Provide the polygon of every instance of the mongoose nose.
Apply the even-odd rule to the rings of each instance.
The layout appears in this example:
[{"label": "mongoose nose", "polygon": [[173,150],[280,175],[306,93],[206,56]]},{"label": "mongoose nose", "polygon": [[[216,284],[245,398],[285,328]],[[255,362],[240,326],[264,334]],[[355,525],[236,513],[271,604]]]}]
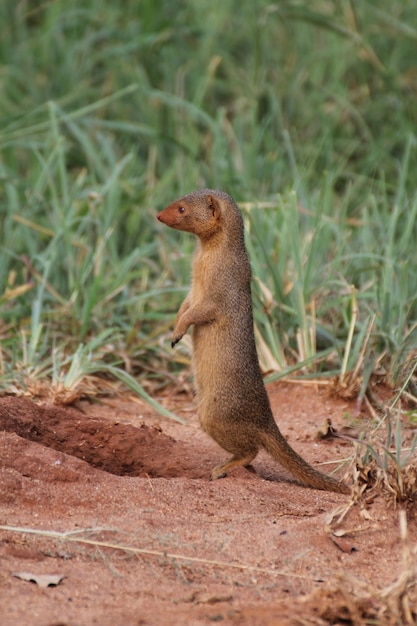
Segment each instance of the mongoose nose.
[{"label": "mongoose nose", "polygon": [[158,216],[156,216],[159,221],[161,221],[161,217],[159,212],[157,215]]}]

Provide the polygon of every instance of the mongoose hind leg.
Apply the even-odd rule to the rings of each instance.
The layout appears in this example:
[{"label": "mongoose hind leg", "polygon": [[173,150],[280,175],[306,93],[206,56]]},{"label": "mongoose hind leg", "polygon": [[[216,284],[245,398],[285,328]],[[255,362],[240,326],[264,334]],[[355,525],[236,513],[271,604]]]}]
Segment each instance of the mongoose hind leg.
[{"label": "mongoose hind leg", "polygon": [[234,468],[238,466],[249,467],[256,454],[257,453],[243,456],[233,455],[227,462],[215,467],[211,473],[211,480],[214,480],[226,477],[230,471]]}]

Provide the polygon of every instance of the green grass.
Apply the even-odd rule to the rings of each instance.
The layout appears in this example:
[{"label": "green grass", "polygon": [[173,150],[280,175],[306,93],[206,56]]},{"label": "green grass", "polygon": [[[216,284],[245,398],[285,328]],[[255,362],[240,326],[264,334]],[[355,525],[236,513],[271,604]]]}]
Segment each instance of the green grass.
[{"label": "green grass", "polygon": [[[169,343],[173,317],[188,285],[193,238],[161,228],[155,219],[156,210],[179,195],[202,186],[223,188],[242,205],[254,274],[255,321],[261,361],[272,379],[297,370],[309,376],[339,376],[355,370],[364,389],[373,370],[384,371],[390,384],[400,387],[415,363],[417,351],[417,202],[416,93],[415,60],[417,9],[411,2],[352,3],[327,0],[312,5],[286,0],[272,5],[264,0],[243,6],[235,0],[175,2],[127,1],[121,5],[103,0],[16,3],[5,0],[0,8],[0,389],[25,388],[36,379],[71,388],[86,375],[118,376],[144,395],[172,380],[189,360],[187,343],[172,352]],[[417,383],[413,375],[406,390],[415,396]]]}]

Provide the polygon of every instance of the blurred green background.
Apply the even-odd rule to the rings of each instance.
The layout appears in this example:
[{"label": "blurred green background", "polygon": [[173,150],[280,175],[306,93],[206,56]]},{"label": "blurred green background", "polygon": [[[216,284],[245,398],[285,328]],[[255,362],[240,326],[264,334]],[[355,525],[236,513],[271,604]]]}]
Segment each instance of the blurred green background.
[{"label": "blurred green background", "polygon": [[160,227],[154,213],[178,196],[199,187],[221,188],[231,194],[243,209],[253,270],[256,330],[261,364],[272,378],[296,371],[312,376],[338,376],[341,383],[364,393],[372,373],[383,375],[392,386],[403,384],[414,395],[417,339],[416,152],[417,92],[417,4],[412,0],[368,2],[326,0],[310,3],[292,0],[241,2],[234,0],[128,0],[118,3],[107,0],[51,0],[43,2],[2,0],[0,14],[0,386],[5,390],[34,390],[34,380],[76,392],[89,375],[117,376],[142,394],[176,380],[191,358],[188,338],[172,353],[169,343],[174,314],[189,284],[192,237]]}]

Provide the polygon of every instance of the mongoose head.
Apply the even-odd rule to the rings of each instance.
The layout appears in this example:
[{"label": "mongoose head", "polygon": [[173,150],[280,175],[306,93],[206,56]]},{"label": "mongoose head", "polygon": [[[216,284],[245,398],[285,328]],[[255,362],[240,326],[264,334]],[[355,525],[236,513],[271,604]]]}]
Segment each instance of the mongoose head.
[{"label": "mongoose head", "polygon": [[223,192],[217,190],[203,189],[188,194],[176,200],[167,206],[164,210],[157,214],[157,219],[163,223],[171,227],[176,229],[193,233],[202,239],[209,239],[214,235],[227,228],[226,224],[237,219],[241,224],[241,215],[236,205],[230,196]]}]

